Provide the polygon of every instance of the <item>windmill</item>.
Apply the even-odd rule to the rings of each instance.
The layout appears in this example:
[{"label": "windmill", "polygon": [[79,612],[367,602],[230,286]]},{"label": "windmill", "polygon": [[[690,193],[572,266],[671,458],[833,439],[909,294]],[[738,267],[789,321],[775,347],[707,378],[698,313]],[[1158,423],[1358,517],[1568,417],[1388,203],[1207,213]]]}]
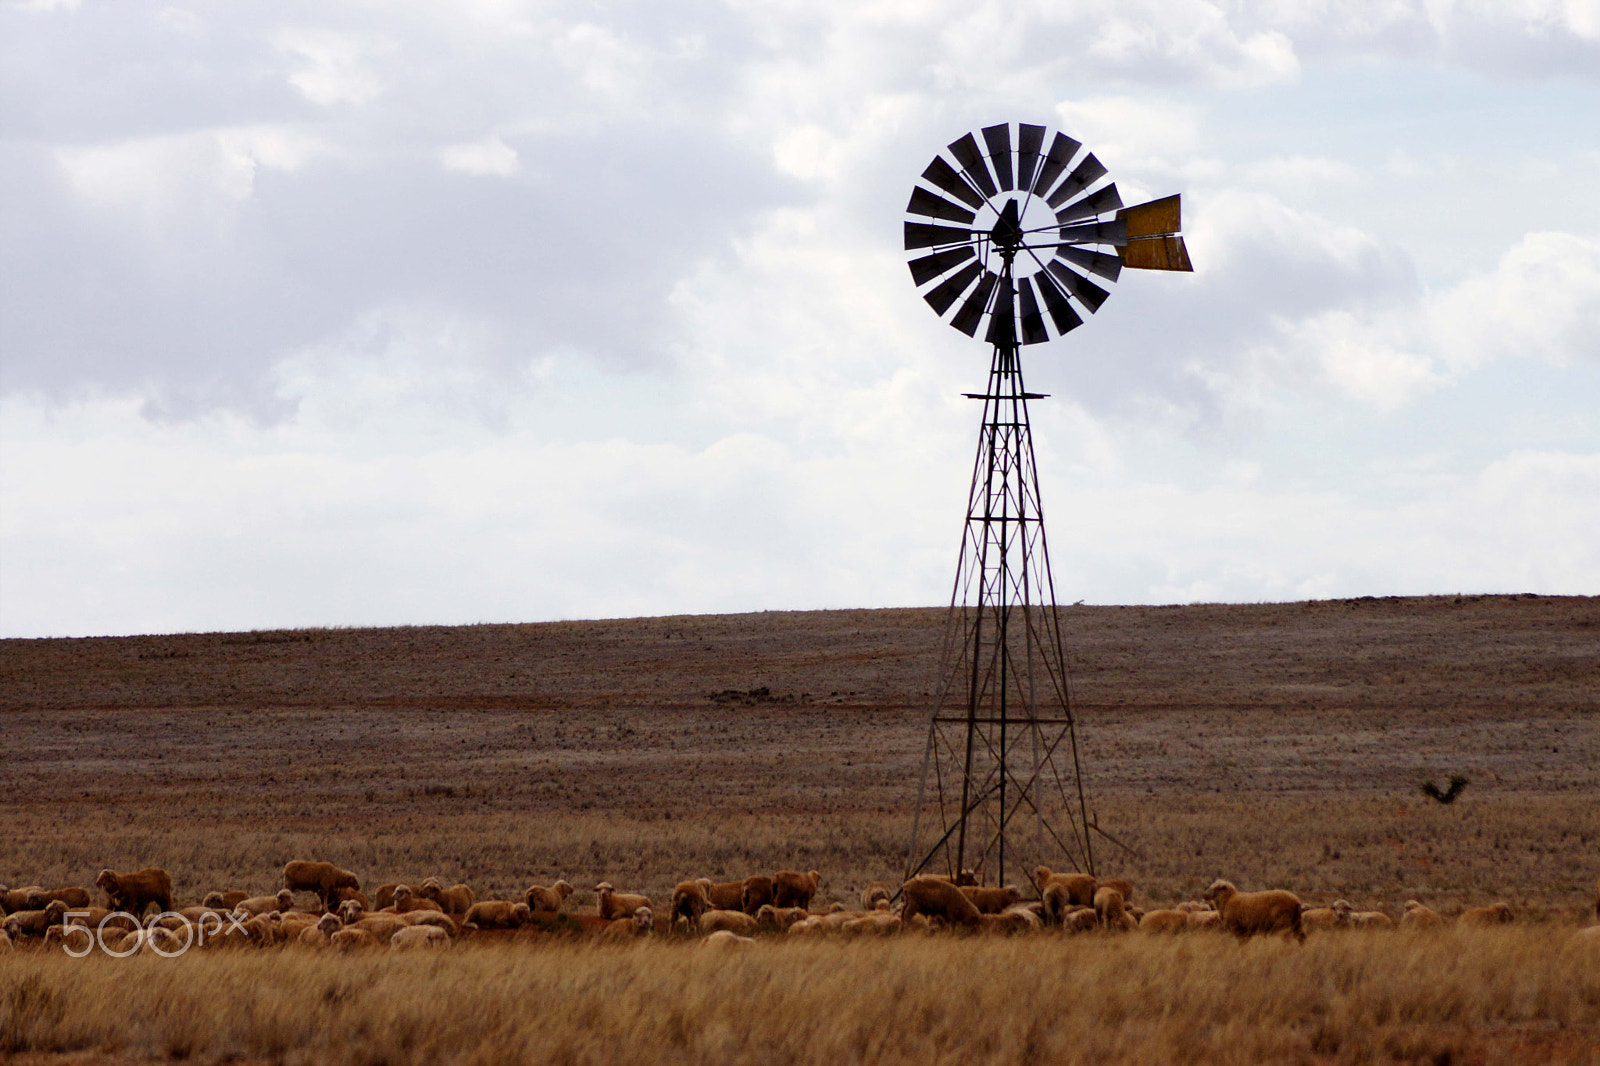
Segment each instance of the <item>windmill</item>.
[{"label": "windmill", "polygon": [[1006,123],[967,133],[934,158],[911,193],[904,230],[912,278],[928,304],[953,327],[992,346],[986,391],[964,395],[983,401],[983,415],[907,860],[906,877],[978,869],[1005,885],[1009,870],[1069,864],[1095,874],[1093,834],[1105,835],[1088,813],[1028,415],[1028,401],[1044,397],[1024,389],[1020,349],[1066,335],[1101,307],[1124,268],[1190,271],[1176,195],[1125,208],[1105,166],[1076,140],[1038,125]]}]

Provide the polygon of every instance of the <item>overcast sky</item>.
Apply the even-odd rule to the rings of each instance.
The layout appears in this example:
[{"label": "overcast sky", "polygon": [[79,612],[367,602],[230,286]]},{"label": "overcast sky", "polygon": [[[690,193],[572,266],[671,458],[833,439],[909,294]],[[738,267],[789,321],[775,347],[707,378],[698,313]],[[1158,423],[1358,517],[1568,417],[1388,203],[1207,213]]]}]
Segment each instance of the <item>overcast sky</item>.
[{"label": "overcast sky", "polygon": [[1180,191],[1193,275],[1129,271],[1084,329],[1025,352],[1041,477],[1058,593],[1064,602],[1151,603],[1497,591],[1600,595],[1600,0],[912,2],[194,2],[26,0],[0,8],[0,636],[82,635],[326,625],[488,622],[947,602],[971,468],[987,350],[939,321],[914,291],[899,238],[908,192],[935,152],[962,133],[996,122],[1035,122],[1071,133],[1106,162],[1127,203]]}]

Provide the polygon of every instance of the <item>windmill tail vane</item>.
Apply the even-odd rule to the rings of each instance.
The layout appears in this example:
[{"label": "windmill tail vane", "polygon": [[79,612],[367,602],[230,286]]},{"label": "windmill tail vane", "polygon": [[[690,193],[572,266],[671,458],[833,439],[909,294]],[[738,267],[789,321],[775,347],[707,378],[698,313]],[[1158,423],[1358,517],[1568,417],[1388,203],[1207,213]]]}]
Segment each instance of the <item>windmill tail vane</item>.
[{"label": "windmill tail vane", "polygon": [[1045,398],[1025,388],[1019,350],[1066,334],[1100,309],[1124,268],[1190,272],[1177,195],[1126,207],[1100,161],[1069,136],[1026,123],[995,125],[961,136],[933,159],[912,191],[903,233],[913,281],[934,312],[971,338],[983,325],[992,360],[985,392],[965,394],[983,402],[983,415],[906,863],[906,877],[933,872],[959,880],[967,870],[982,870],[1004,885],[1012,871],[1071,867],[1095,873],[1094,836],[1115,840],[1091,821],[1039,486],[1027,401]]}]

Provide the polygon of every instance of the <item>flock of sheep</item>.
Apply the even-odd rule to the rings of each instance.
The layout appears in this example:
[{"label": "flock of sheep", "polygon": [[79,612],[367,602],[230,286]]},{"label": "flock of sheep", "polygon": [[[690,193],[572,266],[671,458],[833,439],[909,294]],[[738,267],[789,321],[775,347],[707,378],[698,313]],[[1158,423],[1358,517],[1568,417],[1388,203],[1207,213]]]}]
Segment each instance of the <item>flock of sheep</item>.
[{"label": "flock of sheep", "polygon": [[[478,900],[466,884],[447,886],[432,876],[416,885],[385,884],[366,897],[356,876],[329,863],[296,860],[284,866],[282,889],[274,895],[253,897],[243,892],[211,892],[200,904],[175,909],[170,876],[156,866],[127,874],[104,869],[93,885],[105,895],[101,907],[83,887],[0,889],[4,920],[0,949],[59,942],[71,954],[86,955],[97,941],[106,953],[123,956],[146,951],[170,956],[194,946],[268,946],[285,944],[342,949],[444,947],[459,937],[504,935],[489,931],[536,929],[625,941],[671,932],[700,936],[707,945],[743,945],[765,932],[791,935],[881,935],[945,929],[1011,934],[1039,931],[1171,934],[1211,928],[1241,936],[1282,935],[1304,941],[1308,930],[1396,925],[1383,911],[1360,911],[1342,899],[1327,907],[1309,907],[1285,889],[1241,893],[1227,880],[1214,881],[1202,900],[1146,911],[1135,904],[1130,882],[1035,868],[1036,900],[1024,900],[1016,887],[984,887],[967,872],[957,878],[917,875],[898,887],[875,881],[863,891],[859,910],[836,903],[821,911],[811,909],[821,883],[818,872],[781,871],[718,884],[705,878],[678,883],[664,915],[649,898],[599,883],[593,913],[564,912],[574,888],[566,881],[528,887],[521,900]],[[1408,900],[1397,925],[1423,929],[1443,925],[1444,917],[1415,900]],[[1516,920],[1508,904],[1469,908],[1457,920],[1463,924],[1500,924]],[[297,908],[297,893],[315,894],[315,909]],[[1600,938],[1600,924],[1579,935]],[[1596,916],[1600,919],[1600,889],[1597,885]]]}]

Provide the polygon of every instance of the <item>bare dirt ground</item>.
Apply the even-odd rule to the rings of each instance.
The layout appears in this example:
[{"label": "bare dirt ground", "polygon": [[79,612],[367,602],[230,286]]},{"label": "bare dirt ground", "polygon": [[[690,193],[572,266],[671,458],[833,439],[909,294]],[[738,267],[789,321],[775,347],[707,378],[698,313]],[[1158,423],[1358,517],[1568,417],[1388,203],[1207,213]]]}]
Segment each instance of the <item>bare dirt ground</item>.
[{"label": "bare dirt ground", "polygon": [[[901,609],[373,630],[344,629],[0,642],[0,795],[8,831],[0,856],[0,883],[88,883],[101,867],[166,866],[184,898],[222,887],[270,890],[289,857],[329,857],[376,881],[435,874],[467,880],[484,896],[516,893],[531,880],[565,876],[584,890],[600,879],[661,894],[682,876],[734,877],[782,866],[823,870],[827,895],[848,900],[868,879],[891,879],[903,867],[944,611]],[[1445,910],[1502,897],[1535,914],[1576,915],[1591,903],[1600,863],[1600,598],[1468,596],[1225,606],[1062,608],[1091,799],[1102,823],[1138,854],[1103,848],[1102,861],[1157,901],[1193,896],[1216,875],[1391,910],[1413,895]],[[1457,773],[1472,782],[1450,807],[1423,798],[1418,784]]]}]

